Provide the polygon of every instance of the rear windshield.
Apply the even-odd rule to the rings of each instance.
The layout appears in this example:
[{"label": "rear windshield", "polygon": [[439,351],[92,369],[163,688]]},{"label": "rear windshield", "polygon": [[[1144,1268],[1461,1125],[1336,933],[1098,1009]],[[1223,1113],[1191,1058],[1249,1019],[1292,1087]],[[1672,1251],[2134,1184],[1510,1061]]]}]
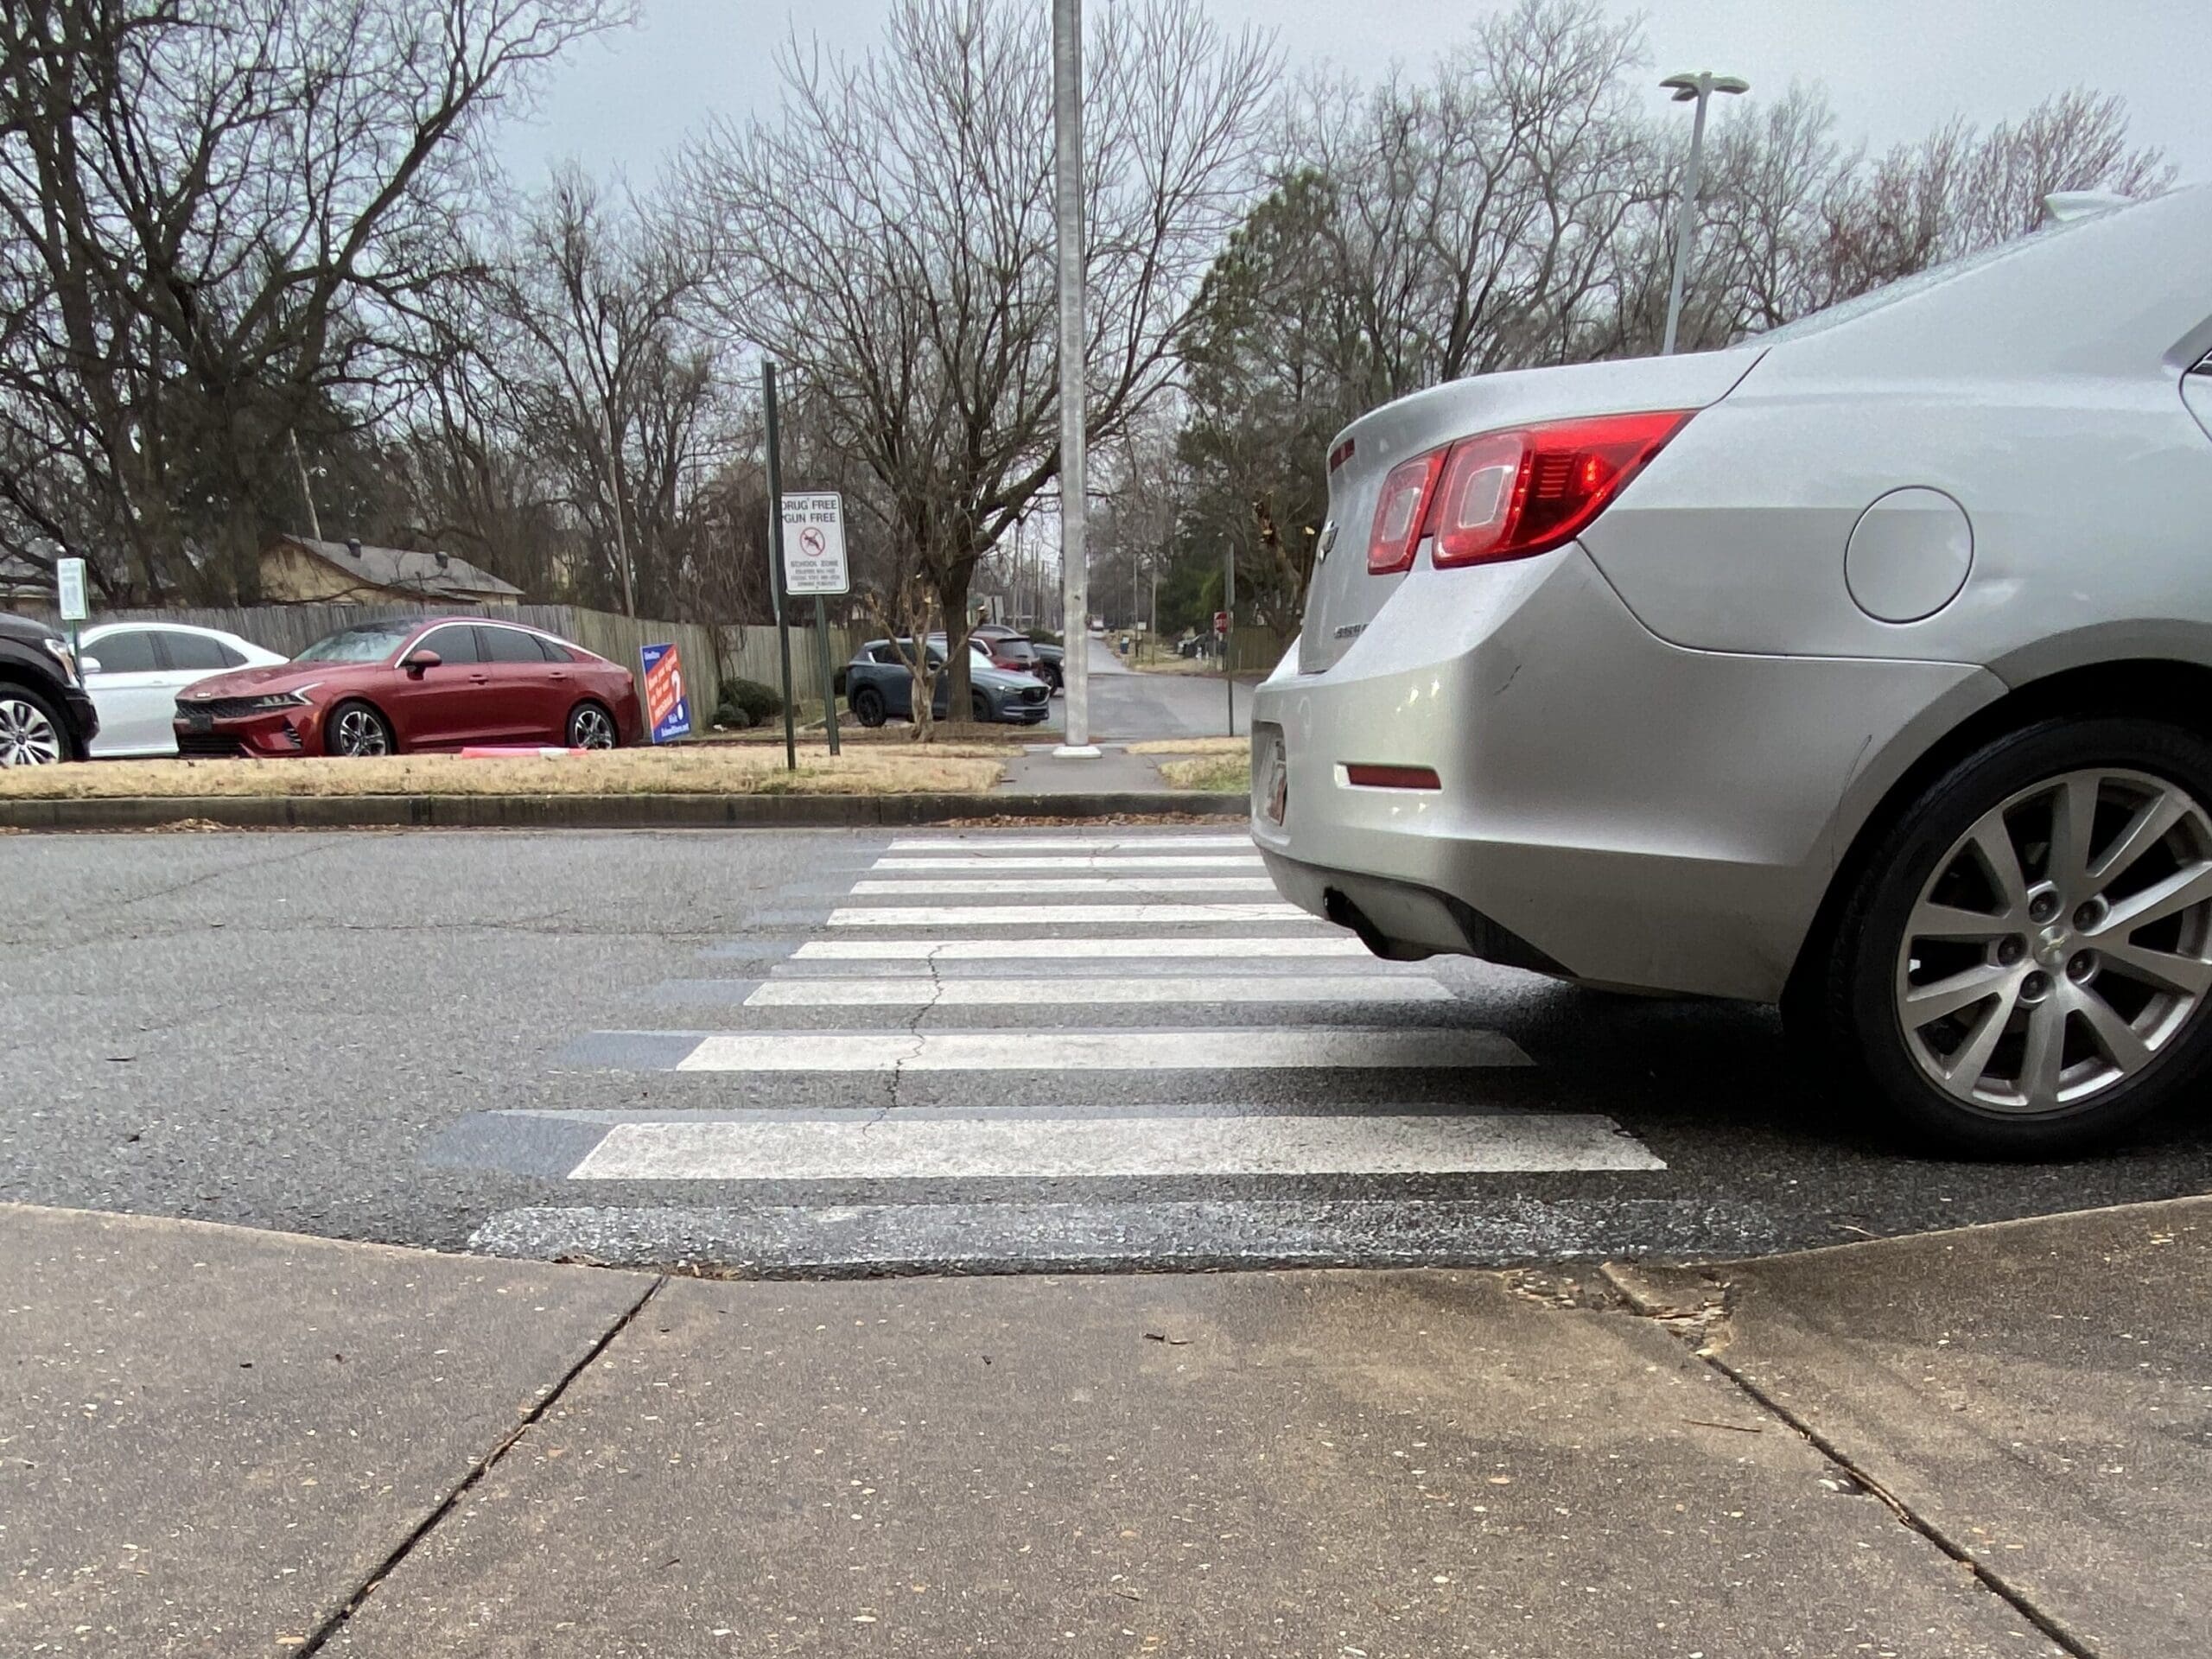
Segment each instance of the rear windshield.
[{"label": "rear windshield", "polygon": [[1846,323],[1979,270],[2044,241],[2126,209],[2117,208],[2061,223],[2048,224],[2028,234],[1978,251],[1897,279],[1875,289],[1760,334],[1745,335],[1738,343],[1762,345],[1784,343]]},{"label": "rear windshield", "polygon": [[304,662],[333,662],[361,663],[382,661],[394,652],[415,630],[410,624],[364,625],[340,631],[315,643],[299,654],[296,660]]}]

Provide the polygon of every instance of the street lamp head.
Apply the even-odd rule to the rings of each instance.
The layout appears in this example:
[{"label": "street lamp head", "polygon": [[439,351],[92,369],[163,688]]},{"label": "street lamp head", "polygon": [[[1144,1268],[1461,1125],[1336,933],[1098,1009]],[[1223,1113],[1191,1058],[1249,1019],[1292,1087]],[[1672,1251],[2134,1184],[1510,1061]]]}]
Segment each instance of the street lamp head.
[{"label": "street lamp head", "polygon": [[1693,101],[1714,92],[1742,93],[1749,91],[1749,82],[1737,77],[1715,75],[1709,70],[1694,73],[1687,73],[1674,75],[1660,83],[1662,89],[1673,91],[1675,102]]}]

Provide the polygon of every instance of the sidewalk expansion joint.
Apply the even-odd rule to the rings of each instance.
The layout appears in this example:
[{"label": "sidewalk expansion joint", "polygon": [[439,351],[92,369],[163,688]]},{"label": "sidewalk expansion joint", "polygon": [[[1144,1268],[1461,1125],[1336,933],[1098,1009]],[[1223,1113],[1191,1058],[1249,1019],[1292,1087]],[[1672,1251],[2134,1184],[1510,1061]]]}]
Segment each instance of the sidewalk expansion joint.
[{"label": "sidewalk expansion joint", "polygon": [[518,1443],[563,1397],[570,1385],[588,1369],[629,1326],[668,1282],[667,1275],[656,1275],[639,1296],[493,1446],[435,1507],[401,1541],[370,1573],[346,1602],[321,1622],[293,1652],[294,1659],[311,1659],[343,1628],[380,1586],[429,1537]]},{"label": "sidewalk expansion joint", "polygon": [[1853,1486],[1882,1503],[1900,1523],[1966,1569],[1983,1590],[1999,1599],[2074,1659],[2101,1659],[2094,1647],[2035,1604],[2029,1595],[1978,1559],[1936,1523],[1920,1515],[1829,1436],[1771,1395],[1726,1358],[1734,1287],[1709,1268],[1696,1270],[1705,1289],[1698,1306],[1685,1307],[1661,1282],[1646,1277],[1634,1263],[1608,1263],[1601,1270],[1604,1277],[1623,1294],[1631,1314],[1655,1322],[1689,1344],[1695,1356],[1770,1415],[1796,1433],[1832,1464]]}]

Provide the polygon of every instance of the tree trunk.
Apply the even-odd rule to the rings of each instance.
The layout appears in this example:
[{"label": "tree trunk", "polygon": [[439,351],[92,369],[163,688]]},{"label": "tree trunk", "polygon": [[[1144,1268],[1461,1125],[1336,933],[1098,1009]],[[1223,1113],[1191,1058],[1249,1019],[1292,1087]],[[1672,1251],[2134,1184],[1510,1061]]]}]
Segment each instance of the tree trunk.
[{"label": "tree trunk", "polygon": [[968,597],[973,560],[962,560],[936,587],[947,639],[947,673],[950,680],[946,718],[956,722],[970,719],[972,653],[968,644],[971,623],[968,612]]}]

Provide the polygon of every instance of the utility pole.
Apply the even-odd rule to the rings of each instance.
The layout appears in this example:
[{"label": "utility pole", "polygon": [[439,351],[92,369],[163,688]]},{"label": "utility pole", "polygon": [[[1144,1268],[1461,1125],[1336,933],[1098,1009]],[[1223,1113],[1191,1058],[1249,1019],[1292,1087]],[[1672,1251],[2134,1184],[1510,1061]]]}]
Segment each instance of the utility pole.
[{"label": "utility pole", "polygon": [[626,535],[611,417],[607,400],[602,400],[599,412],[601,434],[606,450],[607,478],[625,614],[633,618],[636,614],[631,562],[626,543]]},{"label": "utility pole", "polygon": [[1059,755],[1095,758],[1100,753],[1090,741],[1088,690],[1088,604],[1086,550],[1085,326],[1082,143],[1082,0],[1053,0],[1053,87],[1060,416],[1063,625],[1065,729]]},{"label": "utility pole", "polygon": [[321,531],[309,477],[294,429],[288,431],[291,455],[295,462],[307,512],[311,537],[319,542],[321,538]]},{"label": "utility pole", "polygon": [[1700,183],[1701,152],[1709,101],[1713,93],[1741,94],[1749,91],[1748,82],[1736,77],[1716,77],[1710,70],[1670,76],[1661,86],[1674,92],[1675,102],[1695,101],[1696,109],[1676,239],[1662,355],[1675,355],[1688,273],[1695,232]]}]

